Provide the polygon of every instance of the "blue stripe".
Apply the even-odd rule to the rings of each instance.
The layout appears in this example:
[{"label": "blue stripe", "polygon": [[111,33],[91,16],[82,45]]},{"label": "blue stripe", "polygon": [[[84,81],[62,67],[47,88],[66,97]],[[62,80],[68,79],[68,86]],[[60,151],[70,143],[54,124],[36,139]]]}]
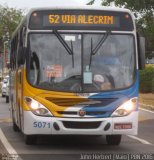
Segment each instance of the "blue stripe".
[{"label": "blue stripe", "polygon": [[[83,109],[84,110],[87,112],[87,116],[90,112],[89,116],[90,115],[94,117],[102,117],[100,118],[110,117],[110,116],[116,109],[117,108],[126,101],[134,97],[138,97],[138,72],[136,72],[136,80],[135,82],[130,88],[116,91],[103,92],[93,95],[87,98],[91,101],[96,101],[96,104],[94,103],[87,106],[84,106]],[[138,107],[135,109],[138,110]],[[101,113],[102,111],[103,113],[102,115]],[[97,111],[97,115],[96,113]],[[100,112],[100,115],[99,113]]]}]

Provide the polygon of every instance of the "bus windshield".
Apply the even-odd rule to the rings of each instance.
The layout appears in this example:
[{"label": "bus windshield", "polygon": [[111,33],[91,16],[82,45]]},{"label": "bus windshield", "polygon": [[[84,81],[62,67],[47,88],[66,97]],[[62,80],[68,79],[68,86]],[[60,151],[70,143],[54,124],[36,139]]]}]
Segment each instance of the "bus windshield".
[{"label": "bus windshield", "polygon": [[[54,33],[31,33],[29,36],[29,60],[27,76],[29,83],[35,87],[47,90],[52,90],[66,92],[98,92],[110,90],[124,89],[132,85],[134,81],[135,77],[135,58],[134,39],[133,35],[125,34],[108,34],[106,37],[106,33],[59,33],[65,43],[63,44],[57,37]],[[69,53],[65,46],[70,50],[72,54]],[[104,36],[105,36],[103,43],[101,42]],[[95,50],[95,54],[91,53]]]}]

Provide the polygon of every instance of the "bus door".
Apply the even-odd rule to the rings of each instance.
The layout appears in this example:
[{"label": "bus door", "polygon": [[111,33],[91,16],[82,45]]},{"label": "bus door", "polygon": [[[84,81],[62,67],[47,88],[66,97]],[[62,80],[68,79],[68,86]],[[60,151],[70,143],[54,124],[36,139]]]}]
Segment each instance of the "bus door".
[{"label": "bus door", "polygon": [[[22,119],[22,117],[23,113],[22,115],[23,111],[22,113],[23,109],[22,110],[23,102],[23,66],[18,64],[17,64],[18,66],[16,70],[16,105],[17,119],[17,123],[20,128],[21,128],[22,124],[21,126],[22,122],[21,121]],[[22,38],[22,36],[20,36],[19,47],[20,48],[23,44],[21,40]],[[18,49],[18,53],[16,54],[21,54],[19,50]]]},{"label": "bus door", "polygon": [[16,84],[16,88],[17,86],[16,93],[16,108],[17,114],[18,124],[21,128],[21,122],[22,110],[21,106],[22,108],[22,95],[23,95],[22,91],[23,93],[22,89],[23,91],[22,87],[23,89],[22,84],[22,80],[23,82],[22,77],[22,70],[20,66],[17,70],[17,77],[16,81],[17,79]]}]

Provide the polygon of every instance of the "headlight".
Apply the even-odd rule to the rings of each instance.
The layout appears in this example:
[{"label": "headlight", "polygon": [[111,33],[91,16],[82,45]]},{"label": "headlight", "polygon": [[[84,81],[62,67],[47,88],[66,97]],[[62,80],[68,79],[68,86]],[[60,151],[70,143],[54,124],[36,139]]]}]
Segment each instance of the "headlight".
[{"label": "headlight", "polygon": [[138,102],[138,98],[136,97],[133,98],[127,101],[120,106],[113,112],[111,116],[114,117],[120,117],[129,115],[130,113],[136,109]]},{"label": "headlight", "polygon": [[25,97],[24,99],[26,103],[34,114],[40,116],[53,116],[49,110],[47,108],[37,101],[29,97]]}]

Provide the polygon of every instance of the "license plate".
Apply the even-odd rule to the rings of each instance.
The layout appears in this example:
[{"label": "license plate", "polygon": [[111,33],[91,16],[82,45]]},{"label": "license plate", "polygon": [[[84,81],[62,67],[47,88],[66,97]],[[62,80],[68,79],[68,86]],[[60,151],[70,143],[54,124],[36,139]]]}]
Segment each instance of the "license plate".
[{"label": "license plate", "polygon": [[123,123],[125,124],[121,123],[116,123],[118,124],[114,124],[114,129],[120,129],[118,130],[123,129],[132,129],[132,123]]}]

